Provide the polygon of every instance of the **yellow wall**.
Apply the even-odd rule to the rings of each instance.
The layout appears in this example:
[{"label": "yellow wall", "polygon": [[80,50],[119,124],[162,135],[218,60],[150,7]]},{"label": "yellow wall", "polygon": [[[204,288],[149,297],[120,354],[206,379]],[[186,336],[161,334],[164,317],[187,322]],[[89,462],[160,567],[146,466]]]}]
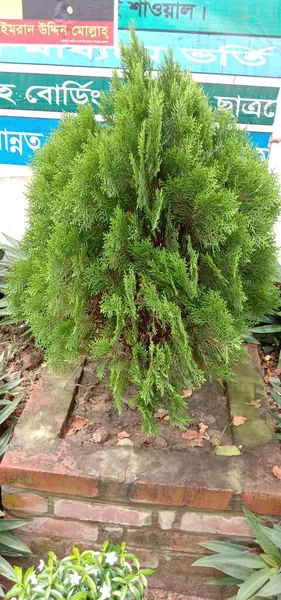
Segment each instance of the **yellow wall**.
[{"label": "yellow wall", "polygon": [[0,0],[0,18],[9,19],[21,19],[23,18],[22,9],[22,0]]}]

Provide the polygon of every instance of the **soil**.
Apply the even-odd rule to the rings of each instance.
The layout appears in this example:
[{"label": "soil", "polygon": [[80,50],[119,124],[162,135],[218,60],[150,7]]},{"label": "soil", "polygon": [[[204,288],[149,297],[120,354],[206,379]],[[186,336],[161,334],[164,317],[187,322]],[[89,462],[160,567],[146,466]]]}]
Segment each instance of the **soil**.
[{"label": "soil", "polygon": [[141,429],[141,416],[131,403],[135,392],[134,388],[130,389],[125,399],[123,412],[120,416],[113,406],[111,392],[100,379],[96,376],[94,363],[88,360],[85,365],[83,375],[77,393],[73,410],[65,429],[67,435],[73,436],[78,443],[90,442],[94,444],[101,444],[105,447],[116,445],[149,448],[180,450],[197,447],[209,452],[216,443],[223,441],[223,444],[232,444],[232,439],[227,401],[224,388],[216,383],[206,383],[199,389],[193,392],[191,396],[186,399],[190,421],[186,434],[177,427],[170,426],[167,410],[161,410],[155,415],[158,426],[158,435],[150,438]]},{"label": "soil", "polygon": [[281,359],[280,348],[269,345],[261,345],[259,348],[259,352],[261,364],[261,369],[264,379],[265,388],[273,418],[275,417],[277,435],[281,440],[280,433],[280,425],[278,426],[277,418],[281,420],[281,396],[280,399],[280,403],[279,405],[272,396],[273,386],[270,384],[275,383],[281,386]]},{"label": "soil", "polygon": [[[6,382],[18,379],[23,378],[21,385],[22,389],[21,393],[22,399],[14,412],[11,416],[1,427],[1,431],[12,425],[15,425],[28,399],[35,384],[41,376],[42,365],[44,356],[41,350],[35,347],[34,341],[29,334],[27,328],[19,326],[0,326],[0,355],[4,352],[5,358],[5,365],[4,372],[1,374]],[[10,393],[7,399],[13,400],[15,395]]]}]

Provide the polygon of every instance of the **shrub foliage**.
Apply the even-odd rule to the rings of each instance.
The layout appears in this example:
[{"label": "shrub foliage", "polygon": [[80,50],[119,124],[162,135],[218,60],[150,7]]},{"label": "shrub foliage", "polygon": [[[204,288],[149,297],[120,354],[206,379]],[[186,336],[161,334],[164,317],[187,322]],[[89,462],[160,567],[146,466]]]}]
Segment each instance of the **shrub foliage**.
[{"label": "shrub foliage", "polygon": [[137,389],[135,401],[142,414],[144,427],[151,432],[153,428],[153,413],[165,402],[172,422],[181,426],[185,418],[185,404],[181,394],[182,388],[194,388],[207,377],[228,378],[231,374],[231,363],[239,354],[241,337],[247,327],[277,304],[274,283],[276,259],[272,227],[279,210],[278,186],[275,179],[228,111],[213,111],[201,88],[174,61],[171,53],[167,54],[158,77],[154,75],[149,55],[132,30],[130,46],[121,48],[123,77],[113,74],[110,92],[101,99],[101,111],[107,126],[95,122],[91,106],[86,105],[75,118],[67,116],[35,158],[33,179],[29,189],[29,227],[22,246],[27,257],[15,265],[9,284],[9,299],[16,318],[29,322],[38,344],[46,349],[47,357],[53,369],[61,369],[66,362],[82,353],[90,353],[98,362],[101,375],[107,374],[117,409],[121,410],[124,395],[129,385],[134,384]]}]

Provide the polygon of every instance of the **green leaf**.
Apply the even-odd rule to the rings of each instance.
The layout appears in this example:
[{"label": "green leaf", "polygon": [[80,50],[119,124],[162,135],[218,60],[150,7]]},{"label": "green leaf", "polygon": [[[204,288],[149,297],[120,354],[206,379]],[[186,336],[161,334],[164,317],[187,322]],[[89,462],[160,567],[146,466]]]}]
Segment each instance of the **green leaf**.
[{"label": "green leaf", "polygon": [[209,586],[210,585],[229,585],[227,584],[237,585],[241,584],[241,580],[233,577],[231,576],[219,576],[215,578],[214,578],[207,582]]},{"label": "green leaf", "polygon": [[281,405],[281,395],[278,395],[280,394],[276,392],[272,390],[271,389],[271,394],[274,399],[278,404],[280,407]]},{"label": "green leaf", "polygon": [[[0,424],[4,423],[8,417],[12,414],[16,407],[19,403],[22,398],[21,397],[17,397],[19,398],[16,398],[12,401],[6,407],[0,411]],[[1,393],[1,389],[0,387],[0,391]]]},{"label": "green leaf", "polygon": [[207,557],[203,557],[197,560],[192,566],[199,566],[215,568],[220,570],[227,575],[240,579],[241,581],[245,581],[249,577],[252,575],[253,571],[254,570],[244,565],[234,565],[231,561],[224,563],[217,564],[212,561],[213,556],[209,556]]},{"label": "green leaf", "polygon": [[221,554],[209,556],[201,558],[197,563],[198,564],[200,560],[203,567],[203,561],[206,563],[205,566],[217,566],[221,569],[220,564],[229,564],[243,566],[247,567],[251,569],[259,569],[264,568],[265,564],[263,560],[259,556],[251,554],[245,554],[235,555],[233,554],[228,557]]},{"label": "green leaf", "polygon": [[213,540],[205,542],[200,542],[198,545],[215,552],[231,554],[233,551],[235,554],[239,554],[248,550],[249,550],[249,547],[237,544],[225,542],[217,541],[211,541]]},{"label": "green leaf", "polygon": [[[16,239],[9,235],[2,232],[2,234],[9,243],[13,248],[20,248],[20,241]],[[2,248],[2,245],[1,246]]]},{"label": "green leaf", "polygon": [[258,340],[253,336],[250,333],[243,336],[243,341],[247,343],[258,345],[260,344],[260,341]]},{"label": "green leaf", "polygon": [[0,557],[0,574],[4,576],[10,580],[15,581],[16,581],[15,573],[14,570],[8,562],[1,556]]},{"label": "green leaf", "polygon": [[237,594],[237,600],[247,600],[253,596],[265,583],[269,579],[270,575],[270,569],[266,568],[267,569],[262,569],[258,572],[256,572],[252,575],[241,585]]},{"label": "green leaf", "polygon": [[274,543],[271,540],[267,534],[263,529],[257,518],[251,512],[244,508],[244,513],[246,517],[250,527],[252,530],[256,538],[258,543],[261,547],[265,553],[274,556],[278,559],[280,559],[280,554],[278,549]]},{"label": "green leaf", "polygon": [[261,555],[261,556],[265,563],[269,566],[274,568],[278,568],[281,564],[281,553],[279,559],[270,555],[264,554]]},{"label": "green leaf", "polygon": [[12,432],[12,427],[11,427],[7,429],[1,437],[0,440],[0,457],[5,453],[8,447],[10,440]]},{"label": "green leaf", "polygon": [[0,522],[0,534],[1,538],[0,539],[0,544],[2,541],[2,532],[15,529],[25,525],[29,523],[29,521],[25,520],[11,520],[1,519]]},{"label": "green leaf", "polygon": [[[18,535],[11,531],[2,531],[1,529],[1,533],[0,550],[2,546],[6,546],[11,549],[21,554],[31,553],[27,545],[20,539]],[[3,554],[5,553],[4,551]]]},{"label": "green leaf", "polygon": [[232,456],[241,455],[241,453],[238,447],[234,445],[228,445],[224,446],[216,446],[215,453],[216,455],[225,456]]},{"label": "green leaf", "polygon": [[259,597],[268,597],[275,596],[280,593],[281,587],[281,574],[278,575],[274,576],[270,579],[270,580],[263,588],[259,590]]},{"label": "green leaf", "polygon": [[281,332],[281,325],[277,324],[273,324],[271,325],[267,325],[250,328],[250,331],[253,333],[264,334],[273,333],[277,333]]}]

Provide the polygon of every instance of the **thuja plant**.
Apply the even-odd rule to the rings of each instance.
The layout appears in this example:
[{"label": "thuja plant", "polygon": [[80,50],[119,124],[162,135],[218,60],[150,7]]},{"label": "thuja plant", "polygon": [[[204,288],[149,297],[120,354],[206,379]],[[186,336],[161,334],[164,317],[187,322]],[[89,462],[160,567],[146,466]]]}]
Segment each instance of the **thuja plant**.
[{"label": "thuja plant", "polygon": [[167,55],[156,79],[149,55],[132,30],[129,47],[121,46],[122,79],[115,73],[112,78],[110,92],[102,97],[100,110],[106,125],[94,121],[92,107],[86,105],[76,118],[66,117],[35,158],[33,179],[29,189],[29,227],[23,243],[24,258],[15,265],[9,283],[9,303],[18,320],[28,322],[38,344],[45,348],[49,365],[57,370],[82,353],[90,353],[99,365],[99,375],[108,377],[116,408],[121,411],[124,396],[129,385],[136,386],[135,402],[141,413],[145,430],[153,432],[153,413],[165,403],[171,423],[182,426],[186,419],[186,404],[181,391],[200,385],[206,377],[228,379],[231,375],[231,362],[239,356],[242,335],[250,324],[275,307],[277,292],[274,285],[276,258],[272,227],[279,210],[278,186],[275,179],[228,111],[213,111],[200,86],[174,62],[171,52]]}]

